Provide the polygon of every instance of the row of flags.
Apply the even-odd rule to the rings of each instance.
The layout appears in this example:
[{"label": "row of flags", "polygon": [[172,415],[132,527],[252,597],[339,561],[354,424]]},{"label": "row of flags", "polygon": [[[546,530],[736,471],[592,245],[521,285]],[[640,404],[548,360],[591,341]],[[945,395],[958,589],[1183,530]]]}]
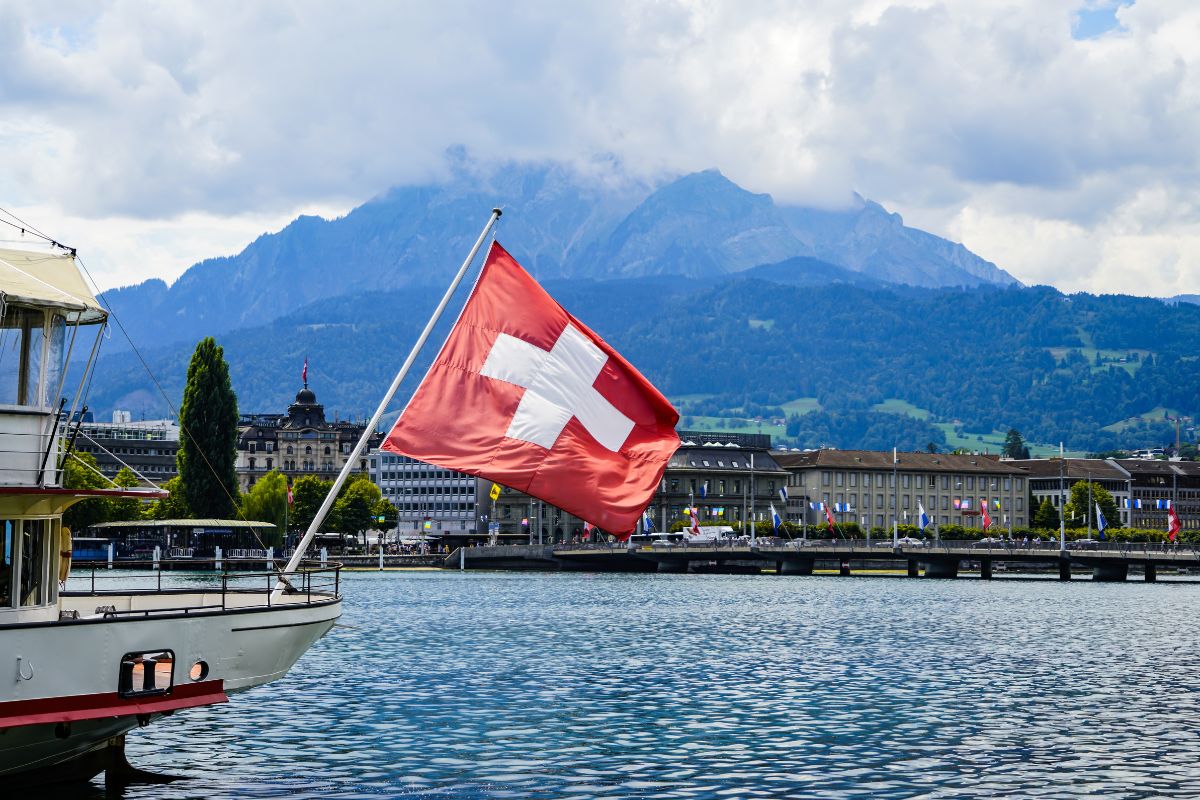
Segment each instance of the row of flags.
[{"label": "row of flags", "polygon": [[1122,498],[1122,508],[1147,509],[1153,508],[1157,510],[1172,510],[1172,501],[1169,499],[1160,499]]}]

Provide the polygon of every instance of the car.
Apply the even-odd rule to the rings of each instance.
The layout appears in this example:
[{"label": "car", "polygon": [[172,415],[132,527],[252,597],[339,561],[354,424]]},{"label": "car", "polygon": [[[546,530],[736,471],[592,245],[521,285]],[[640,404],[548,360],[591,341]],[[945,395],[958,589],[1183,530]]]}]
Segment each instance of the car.
[{"label": "car", "polygon": [[903,546],[925,546],[925,541],[911,537],[902,537],[897,540],[897,544]]},{"label": "car", "polygon": [[994,537],[985,537],[978,540],[977,545],[983,547],[990,547],[1003,546],[1007,544],[1005,539]]}]

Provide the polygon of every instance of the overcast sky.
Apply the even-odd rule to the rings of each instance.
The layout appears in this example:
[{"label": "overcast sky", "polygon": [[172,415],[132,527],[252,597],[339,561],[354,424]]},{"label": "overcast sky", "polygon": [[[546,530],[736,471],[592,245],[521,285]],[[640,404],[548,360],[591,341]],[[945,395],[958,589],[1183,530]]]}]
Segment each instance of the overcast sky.
[{"label": "overcast sky", "polygon": [[554,159],[587,162],[609,154],[634,176],[651,178],[716,166],[741,185],[787,202],[836,206],[857,192],[903,214],[908,223],[961,242],[1024,281],[1074,290],[1162,295],[1200,291],[1200,5],[1191,0],[1002,0],[592,3],[193,2],[11,2],[0,5],[0,204],[80,249],[105,288],[156,276],[171,280],[200,258],[234,253],[263,231],[276,230],[300,212],[339,215],[390,186],[438,178],[448,146],[463,145],[476,159]]}]

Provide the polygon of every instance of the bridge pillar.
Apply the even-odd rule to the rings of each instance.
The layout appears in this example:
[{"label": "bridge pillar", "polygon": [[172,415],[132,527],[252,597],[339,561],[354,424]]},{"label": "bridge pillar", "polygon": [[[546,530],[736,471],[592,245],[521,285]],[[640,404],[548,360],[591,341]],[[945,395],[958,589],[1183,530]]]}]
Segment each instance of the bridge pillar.
[{"label": "bridge pillar", "polygon": [[1071,564],[1069,559],[1063,558],[1059,560],[1059,580],[1063,581],[1067,581],[1071,580]]},{"label": "bridge pillar", "polygon": [[1145,565],[1144,578],[1146,582],[1156,582],[1157,575],[1156,568],[1156,564],[1147,562]]},{"label": "bridge pillar", "polygon": [[920,573],[919,568],[919,562],[915,559],[908,559],[907,564],[907,573],[908,577],[919,577]]},{"label": "bridge pillar", "polygon": [[659,573],[686,573],[688,569],[688,565],[686,561],[658,561],[656,571]]},{"label": "bridge pillar", "polygon": [[798,560],[789,560],[781,562],[781,567],[780,574],[785,575],[812,575],[813,571],[813,559],[800,559]]},{"label": "bridge pillar", "polygon": [[931,560],[926,563],[925,578],[957,578],[959,563],[957,559],[946,560]]},{"label": "bridge pillar", "polygon": [[848,576],[851,574],[850,567],[850,563],[848,559],[843,559],[840,561],[839,572],[839,576]]},{"label": "bridge pillar", "polygon": [[981,559],[980,565],[981,579],[990,580],[993,578],[992,559]]},{"label": "bridge pillar", "polygon": [[1121,582],[1126,580],[1128,576],[1128,564],[1125,562],[1103,562],[1105,563],[1096,564],[1093,569],[1093,580],[1105,582]]}]

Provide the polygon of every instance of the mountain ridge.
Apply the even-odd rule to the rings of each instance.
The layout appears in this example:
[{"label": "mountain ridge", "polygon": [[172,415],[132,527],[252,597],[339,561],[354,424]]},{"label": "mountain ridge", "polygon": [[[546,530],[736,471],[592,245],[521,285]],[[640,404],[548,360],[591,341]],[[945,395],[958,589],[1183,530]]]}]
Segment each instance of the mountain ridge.
[{"label": "mountain ridge", "polygon": [[170,286],[158,279],[104,292],[104,297],[137,341],[187,340],[269,322],[294,309],[326,297],[382,289],[443,284],[475,239],[486,208],[505,207],[502,229],[507,248],[536,278],[605,278],[672,273],[703,281],[795,257],[815,258],[887,282],[925,286],[1014,284],[1014,278],[960,245],[903,225],[902,218],[865,199],[844,213],[778,205],[770,195],[748,192],[714,169],[685,175],[654,186],[629,180],[600,180],[552,163],[507,165],[485,175],[458,167],[444,183],[393,188],[333,220],[303,215],[278,231],[259,236],[238,254],[199,261]]}]

